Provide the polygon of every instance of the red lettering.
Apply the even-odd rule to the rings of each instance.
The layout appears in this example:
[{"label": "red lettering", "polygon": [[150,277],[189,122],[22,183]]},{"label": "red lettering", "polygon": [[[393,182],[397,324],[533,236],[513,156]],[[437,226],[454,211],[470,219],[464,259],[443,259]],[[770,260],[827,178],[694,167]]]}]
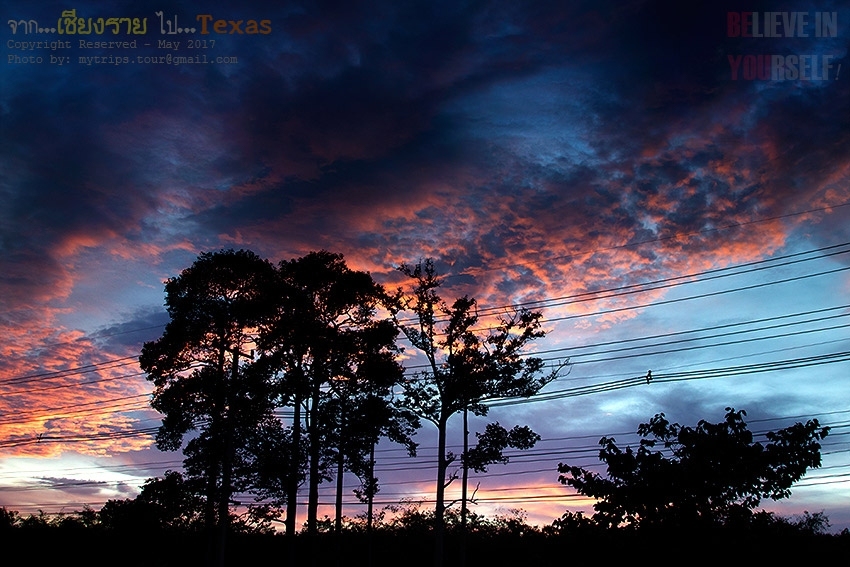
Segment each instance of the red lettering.
[{"label": "red lettering", "polygon": [[753,80],[756,75],[755,66],[756,62],[755,60],[755,56],[751,55],[746,55],[743,60],[743,78],[746,80]]},{"label": "red lettering", "polygon": [[728,59],[730,64],[732,76],[732,80],[737,80],[738,71],[741,61],[742,56],[740,55],[735,56],[731,55],[728,55]]},{"label": "red lettering", "polygon": [[727,12],[727,37],[736,37],[740,36],[741,32],[741,19],[740,15],[736,12]]}]

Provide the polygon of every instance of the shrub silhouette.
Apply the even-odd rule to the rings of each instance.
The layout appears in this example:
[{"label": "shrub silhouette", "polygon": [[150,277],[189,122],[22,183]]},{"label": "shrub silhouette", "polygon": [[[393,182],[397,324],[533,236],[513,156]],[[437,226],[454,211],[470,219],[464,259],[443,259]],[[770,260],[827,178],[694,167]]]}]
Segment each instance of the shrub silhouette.
[{"label": "shrub silhouette", "polygon": [[619,448],[613,438],[602,437],[599,457],[607,466],[607,478],[579,467],[559,464],[559,481],[576,489],[581,494],[599,499],[594,508],[593,522],[602,527],[666,527],[675,528],[713,525],[744,526],[752,523],[754,510],[764,497],[776,500],[789,497],[792,484],[800,479],[809,468],[819,467],[821,462],[819,441],[827,436],[829,428],[820,426],[816,419],[764,434],[768,443],[755,442],[743,419],[747,412],[726,408],[725,420],[715,424],[702,420],[694,427],[670,424],[661,412],[639,427],[637,432],[642,438],[637,450]]}]

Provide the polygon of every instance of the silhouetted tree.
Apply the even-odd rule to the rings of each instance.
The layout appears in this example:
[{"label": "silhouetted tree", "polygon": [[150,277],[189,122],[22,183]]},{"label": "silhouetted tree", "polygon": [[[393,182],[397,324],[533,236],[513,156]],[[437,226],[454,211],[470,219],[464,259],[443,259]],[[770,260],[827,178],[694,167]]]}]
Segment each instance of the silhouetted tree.
[{"label": "silhouetted tree", "polygon": [[[203,494],[203,484],[184,477],[181,473],[169,470],[161,477],[148,479],[144,484],[140,493],[135,499],[113,500],[107,501],[98,513],[88,509],[74,513],[87,526],[96,525],[105,529],[138,532],[156,532],[160,531],[181,532],[195,532],[204,529],[205,500]],[[239,533],[271,533],[270,524],[270,515],[264,507],[256,507],[240,515],[230,512],[228,523],[232,531]]]},{"label": "silhouetted tree", "polygon": [[66,529],[76,529],[100,527],[99,516],[98,512],[87,505],[84,505],[83,509],[75,511],[71,513],[66,513],[63,511],[56,515],[50,522],[50,526]]},{"label": "silhouetted tree", "polygon": [[140,494],[136,499],[141,504],[155,508],[158,512],[158,523],[161,528],[186,531],[197,529],[203,525],[204,503],[202,497],[203,486],[200,482],[187,479],[179,472],[168,470],[163,476],[149,479],[143,484]]},{"label": "silhouetted tree", "polygon": [[[259,504],[251,504],[251,508],[263,508],[267,514],[280,515],[280,510],[285,508],[290,501],[289,494],[295,494],[306,478],[306,439],[293,424],[285,427],[279,418],[275,417],[259,423],[257,434],[250,439],[251,447],[250,451],[253,456],[251,475],[251,490]],[[287,515],[286,525],[289,529],[289,524]]]},{"label": "silhouetted tree", "polygon": [[413,413],[394,407],[391,389],[403,379],[403,369],[396,359],[397,352],[396,341],[398,330],[390,320],[369,322],[346,332],[342,338],[348,343],[343,349],[348,358],[345,374],[337,375],[330,387],[329,413],[335,424],[334,429],[336,469],[336,491],[335,532],[341,532],[342,523],[343,473],[348,470],[365,480],[361,494],[366,498],[367,508],[371,508],[374,494],[378,489],[377,480],[374,476],[374,448],[382,436],[404,445],[411,456],[415,456],[416,446],[411,437],[419,425],[418,419]]},{"label": "silhouetted tree", "polygon": [[142,532],[160,529],[162,520],[158,509],[154,506],[141,502],[137,499],[110,499],[103,505],[98,513],[100,524],[103,528],[110,530],[133,531]]},{"label": "silhouetted tree", "polygon": [[354,491],[359,500],[367,505],[366,516],[366,530],[371,533],[374,517],[373,502],[375,496],[380,489],[378,479],[375,475],[375,448],[380,438],[384,437],[405,447],[410,456],[415,456],[417,445],[411,438],[420,426],[418,416],[403,408],[398,407],[391,395],[392,384],[386,383],[382,385],[378,383],[369,388],[365,396],[358,405],[358,409],[350,426],[356,440],[356,452],[353,456],[350,470],[361,480],[361,487]]},{"label": "silhouetted tree", "polygon": [[21,518],[18,524],[20,527],[27,528],[46,528],[50,526],[50,523],[47,516],[43,510],[39,509],[37,514],[29,514],[26,518]]},{"label": "silhouetted tree", "polygon": [[590,518],[586,517],[581,511],[578,512],[566,511],[561,518],[556,519],[549,525],[542,527],[542,533],[549,536],[564,535],[576,535],[584,533],[591,533],[599,530],[599,526]]},{"label": "silhouetted tree", "polygon": [[[475,300],[467,296],[458,299],[450,306],[443,301],[438,292],[442,282],[437,275],[432,259],[428,259],[414,266],[402,265],[398,269],[414,282],[412,293],[405,294],[401,289],[387,301],[388,307],[401,331],[427,359],[427,369],[417,373],[416,377],[404,382],[405,403],[409,409],[436,426],[438,434],[436,500],[434,517],[436,542],[435,565],[442,565],[444,530],[445,490],[457,475],[447,476],[447,469],[457,456],[446,450],[448,418],[460,412],[463,416],[464,455],[468,453],[468,412],[481,416],[487,415],[486,399],[531,396],[550,381],[556,378],[560,368],[545,376],[539,377],[544,362],[538,358],[521,356],[521,350],[532,341],[545,335],[539,324],[540,313],[522,309],[501,317],[498,324],[486,334],[475,330],[479,320]],[[466,488],[465,481],[461,491],[465,514]],[[405,312],[412,313],[412,323],[400,317]],[[464,481],[467,477],[468,468],[464,466]]]},{"label": "silhouetted tree", "polygon": [[745,412],[727,408],[725,420],[714,425],[702,419],[694,428],[670,423],[660,413],[637,429],[641,439],[637,450],[618,448],[613,438],[602,437],[599,457],[607,466],[607,479],[580,467],[558,464],[559,482],[573,487],[581,494],[599,499],[595,506],[594,522],[603,527],[625,527],[736,525],[749,523],[755,507],[766,497],[775,500],[789,497],[791,485],[802,477],[809,468],[821,466],[820,440],[827,436],[829,428],[820,426],[816,419],[764,434],[768,443],[755,442],[743,419]]},{"label": "silhouetted tree", "polygon": [[523,450],[532,448],[541,437],[526,426],[515,426],[511,430],[507,430],[497,422],[486,425],[484,433],[475,432],[479,443],[474,447],[468,449],[468,440],[467,422],[464,418],[465,436],[464,451],[461,456],[462,472],[462,489],[460,517],[462,534],[459,563],[462,566],[466,564],[466,544],[468,509],[468,478],[470,469],[480,473],[487,472],[488,466],[497,463],[507,464],[510,458],[503,454],[508,447]]},{"label": "silhouetted tree", "polygon": [[20,524],[20,519],[18,511],[9,510],[5,507],[0,507],[0,529],[3,529],[15,527]]},{"label": "silhouetted tree", "polygon": [[204,499],[202,495],[203,484],[186,479],[181,473],[169,470],[163,476],[146,480],[139,495],[135,499],[113,500],[107,501],[98,513],[99,524],[107,529],[130,530],[160,530],[193,531],[204,527]]},{"label": "silhouetted tree", "polygon": [[542,438],[526,426],[514,426],[511,430],[507,430],[497,422],[486,425],[484,433],[475,433],[479,443],[470,449],[461,457],[464,466],[477,472],[482,473],[486,472],[489,465],[498,463],[505,464],[509,462],[509,457],[504,455],[504,450],[509,447],[522,450],[533,448],[537,441]]},{"label": "silhouetted tree", "polygon": [[157,437],[158,448],[165,450],[178,450],[183,444],[184,435],[193,429],[199,431],[185,446],[185,470],[191,478],[204,480],[206,501],[205,522],[208,529],[218,525],[218,535],[210,540],[217,542],[217,563],[223,563],[231,495],[236,490],[245,490],[249,458],[245,450],[247,439],[256,431],[256,425],[272,412],[266,377],[256,372],[246,372],[244,366],[251,360],[256,328],[268,306],[269,291],[274,277],[274,267],[251,251],[227,251],[201,254],[192,266],[165,283],[167,309],[171,319],[160,339],[144,344],[139,363],[155,386],[151,405],[164,416]]},{"label": "silhouetted tree", "polygon": [[368,273],[349,269],[341,255],[319,250],[297,259],[281,262],[278,268],[277,301],[274,311],[265,318],[260,329],[259,343],[262,354],[260,363],[277,375],[278,404],[294,409],[290,436],[292,447],[286,495],[287,500],[286,533],[295,534],[296,495],[300,477],[298,468],[302,451],[306,451],[306,477],[308,485],[307,533],[317,532],[318,488],[320,483],[331,478],[333,469],[345,468],[345,462],[363,453],[353,447],[363,441],[356,439],[354,423],[358,405],[370,386],[381,396],[401,375],[394,358],[396,329],[391,325],[377,323],[374,318],[376,303],[384,292]]}]

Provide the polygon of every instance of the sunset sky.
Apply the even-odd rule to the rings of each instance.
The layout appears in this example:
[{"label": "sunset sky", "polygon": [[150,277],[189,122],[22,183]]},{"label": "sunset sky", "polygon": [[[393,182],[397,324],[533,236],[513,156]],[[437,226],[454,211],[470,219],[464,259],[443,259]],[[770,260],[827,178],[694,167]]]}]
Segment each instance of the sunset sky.
[{"label": "sunset sky", "polygon": [[[751,429],[759,433],[815,417],[833,429],[823,444],[823,468],[809,473],[786,501],[764,505],[785,515],[825,511],[836,531],[850,526],[850,73],[848,61],[850,6],[839,2],[651,2],[279,2],[110,2],[1,2],[3,49],[0,76],[0,505],[23,513],[72,511],[135,495],[144,479],[181,467],[181,453],[161,453],[152,446],[158,415],[147,406],[151,389],[136,361],[143,343],[159,337],[166,321],[163,282],[189,266],[204,251],[245,247],[274,262],[326,248],[393,289],[404,283],[395,266],[433,256],[445,279],[447,300],[467,293],[478,299],[484,327],[517,302],[542,310],[547,336],[531,348],[553,365],[570,358],[569,373],[526,402],[493,406],[488,418],[473,421],[474,431],[491,421],[529,425],[543,437],[537,447],[473,479],[480,502],[472,510],[491,515],[522,507],[532,524],[546,525],[569,509],[591,512],[591,505],[558,483],[557,463],[595,465],[600,436],[634,444],[638,424],[663,411],[671,422],[721,421],[727,406],[746,410]],[[418,434],[420,457],[412,459],[384,440],[379,449],[380,503],[433,499],[436,435],[427,423]],[[146,33],[69,34],[50,31],[73,6],[78,18],[147,18]],[[112,47],[80,47],[81,42],[120,42]],[[326,484],[321,501],[332,503],[332,486]],[[162,34],[171,25],[196,31]],[[449,442],[460,442],[458,418]],[[181,56],[208,62],[176,64]]]}]

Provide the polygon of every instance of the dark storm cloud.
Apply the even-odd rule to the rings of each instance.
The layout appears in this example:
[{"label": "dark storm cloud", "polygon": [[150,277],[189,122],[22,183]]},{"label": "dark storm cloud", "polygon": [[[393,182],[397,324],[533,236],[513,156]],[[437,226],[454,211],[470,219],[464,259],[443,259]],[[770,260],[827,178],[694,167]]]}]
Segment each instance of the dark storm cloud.
[{"label": "dark storm cloud", "polygon": [[[719,144],[706,150],[717,154],[720,144],[727,156],[740,147],[751,162],[736,164],[743,174],[748,166],[765,171],[770,187],[762,187],[760,198],[769,197],[780,210],[795,203],[794,187],[822,182],[824,173],[819,166],[847,160],[847,86],[814,81],[802,84],[792,81],[781,83],[730,80],[728,57],[731,53],[810,52],[814,43],[839,57],[847,53],[847,35],[834,40],[774,38],[726,38],[726,12],[765,9],[766,4],[645,2],[625,20],[614,19],[611,30],[613,60],[600,65],[615,104],[601,109],[603,127],[591,142],[598,150],[613,155],[638,156],[643,152],[663,149],[679,136],[698,136]],[[699,155],[669,154],[663,167],[642,164],[644,173],[651,166],[651,184],[685,178],[681,169],[700,167]],[[769,10],[835,10],[835,5],[770,4]],[[802,155],[813,165],[799,169],[799,160],[781,158]],[[799,136],[800,128],[811,129],[817,136]],[[839,22],[850,18],[845,8],[839,12]],[[776,156],[774,145],[781,148]]]},{"label": "dark storm cloud", "polygon": [[[426,165],[443,161],[447,156],[438,151],[430,153],[423,139],[450,141],[459,126],[440,113],[442,103],[519,75],[528,75],[541,65],[562,62],[559,54],[534,47],[546,43],[546,37],[531,37],[528,29],[520,28],[491,37],[498,31],[492,7],[476,12],[428,4],[429,9],[417,14],[388,9],[384,12],[363,10],[353,20],[335,22],[333,11],[317,21],[309,15],[287,17],[284,29],[293,28],[292,65],[286,66],[272,58],[257,76],[240,77],[240,111],[230,114],[229,126],[236,144],[230,149],[252,165],[256,160],[282,169],[281,174],[308,178],[323,176],[322,165],[357,160],[369,162],[375,170],[403,161],[411,146],[419,149],[418,161]],[[520,26],[529,15],[523,9]],[[572,17],[570,21],[577,27],[580,18]],[[505,28],[517,26],[500,22]]]},{"label": "dark storm cloud", "polygon": [[[265,38],[220,38],[222,48],[238,52],[244,63],[235,68],[94,70],[45,91],[21,84],[5,106],[4,127],[16,133],[16,145],[7,158],[16,168],[1,242],[37,262],[33,271],[62,273],[62,256],[113,238],[140,244],[181,236],[206,249],[221,240],[279,251],[283,246],[257,239],[297,240],[290,253],[303,251],[310,243],[349,248],[362,241],[374,242],[373,261],[443,249],[459,272],[523,252],[530,224],[569,240],[564,225],[579,224],[585,237],[607,231],[628,241],[679,232],[691,232],[749,217],[757,211],[779,212],[796,205],[800,186],[821,185],[832,163],[847,161],[846,85],[763,84],[728,80],[728,53],[761,45],[797,45],[779,40],[748,41],[725,37],[726,11],[760,9],[731,3],[630,2],[601,7],[596,4],[423,2],[408,4],[321,3],[309,6],[244,3],[233,16],[272,18],[274,33]],[[480,222],[480,229],[461,232],[446,226],[454,221]],[[215,2],[207,7],[209,13],[231,13],[234,7]],[[384,222],[363,221],[366,205]],[[819,136],[796,136],[802,122]],[[584,158],[570,156],[570,144],[584,148]],[[191,19],[193,13],[177,7],[178,18]],[[170,206],[171,220],[155,220]],[[383,237],[364,235],[384,228]],[[570,250],[555,245],[554,256]]]},{"label": "dark storm cloud", "polygon": [[[239,17],[272,17],[275,33],[264,40],[221,38],[223,48],[237,50],[247,63],[234,69],[138,69],[87,72],[86,81],[66,81],[52,90],[24,88],[7,103],[6,125],[20,135],[9,159],[18,164],[3,244],[42,262],[34,270],[62,275],[62,257],[116,237],[130,246],[181,235],[207,248],[222,238],[276,252],[283,247],[267,240],[294,240],[290,253],[302,252],[311,243],[349,248],[359,242],[374,242],[373,261],[441,251],[457,270],[485,267],[530,248],[552,257],[571,253],[579,236],[584,248],[697,231],[751,217],[758,211],[779,212],[796,205],[800,187],[822,184],[831,163],[847,161],[846,85],[761,84],[728,80],[728,53],[760,44],[725,37],[725,11],[759,8],[727,3],[630,2],[602,8],[593,3],[432,3],[369,5],[338,3],[270,8],[250,2],[238,8]],[[817,137],[800,137],[795,133],[804,119]],[[155,221],[165,204],[172,208],[171,219]],[[584,147],[584,157],[570,156],[570,146]],[[211,3],[210,13],[234,8]],[[553,235],[559,242],[547,244],[541,235]]]}]

